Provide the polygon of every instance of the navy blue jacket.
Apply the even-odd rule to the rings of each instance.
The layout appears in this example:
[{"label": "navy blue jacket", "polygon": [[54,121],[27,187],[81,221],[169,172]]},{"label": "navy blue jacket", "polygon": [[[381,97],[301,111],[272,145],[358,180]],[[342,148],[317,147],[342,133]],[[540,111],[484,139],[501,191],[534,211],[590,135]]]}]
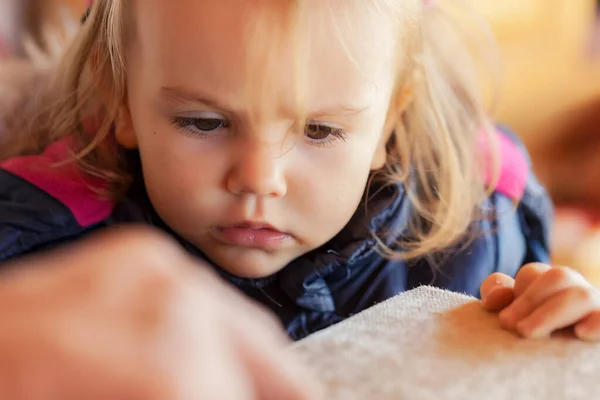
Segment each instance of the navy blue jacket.
[{"label": "navy blue jacket", "polygon": [[[430,285],[478,296],[480,283],[491,273],[500,272],[513,276],[524,263],[549,261],[548,239],[552,209],[550,200],[531,172],[528,157],[522,146],[512,135],[504,132],[504,151],[513,152],[510,164],[503,164],[502,177],[505,185],[490,196],[483,208],[490,211],[492,217],[474,223],[477,235],[467,246],[448,251],[435,267],[426,259],[409,262],[385,259],[377,251],[371,231],[406,232],[411,206],[401,185],[384,188],[370,204],[370,216],[361,208],[343,231],[323,247],[294,261],[276,275],[263,279],[249,280],[231,276],[214,265],[222,276],[253,299],[265,305],[278,315],[292,339],[299,339],[331,325],[404,291],[423,285]],[[160,220],[148,200],[139,173],[127,197],[117,204],[100,200],[90,192],[89,187],[49,166],[65,150],[57,143],[40,156],[16,158],[0,164],[0,262],[76,240],[91,231],[118,224],[143,222],[164,229],[180,240],[181,244],[199,257],[205,258],[194,246],[179,237]],[[136,153],[132,153],[132,171],[140,168]],[[521,189],[515,200],[515,188]],[[523,166],[527,171],[514,172]],[[388,242],[392,244],[395,238],[389,237]]]}]

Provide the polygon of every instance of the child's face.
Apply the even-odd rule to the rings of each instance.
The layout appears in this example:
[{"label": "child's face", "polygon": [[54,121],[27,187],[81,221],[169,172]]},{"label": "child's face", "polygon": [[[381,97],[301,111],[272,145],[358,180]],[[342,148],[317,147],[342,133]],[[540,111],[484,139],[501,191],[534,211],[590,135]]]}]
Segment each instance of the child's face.
[{"label": "child's face", "polygon": [[[139,147],[149,197],[157,211],[169,226],[197,246],[212,260],[231,273],[245,277],[261,277],[275,273],[296,258],[325,244],[347,224],[359,205],[371,170],[381,168],[385,161],[386,126],[393,86],[397,36],[393,19],[370,7],[366,10],[362,1],[317,0],[307,1],[307,25],[302,26],[309,48],[305,106],[309,124],[303,136],[289,133],[296,121],[295,106],[294,44],[286,43],[274,66],[266,65],[253,76],[245,76],[245,17],[265,2],[242,0],[155,0],[134,2],[135,38],[128,55],[128,112],[116,135],[123,145]],[[276,102],[277,111],[256,120],[248,117],[251,106],[246,102],[247,79],[264,84],[272,101]]]}]

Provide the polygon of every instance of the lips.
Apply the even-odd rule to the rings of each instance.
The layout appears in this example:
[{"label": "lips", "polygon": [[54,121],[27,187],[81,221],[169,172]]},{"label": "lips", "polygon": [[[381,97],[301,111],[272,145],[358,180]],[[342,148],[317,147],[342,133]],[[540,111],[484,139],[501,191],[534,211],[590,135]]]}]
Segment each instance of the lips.
[{"label": "lips", "polygon": [[280,232],[278,229],[269,224],[265,223],[243,222],[244,223],[236,224],[229,227],[234,228],[247,229],[256,230],[270,230],[276,232]]},{"label": "lips", "polygon": [[292,239],[292,236],[288,233],[280,231],[269,224],[264,223],[246,222],[241,223],[224,227],[219,227],[215,229],[215,235],[217,239],[225,244],[238,247],[243,247],[270,250],[276,250]]}]

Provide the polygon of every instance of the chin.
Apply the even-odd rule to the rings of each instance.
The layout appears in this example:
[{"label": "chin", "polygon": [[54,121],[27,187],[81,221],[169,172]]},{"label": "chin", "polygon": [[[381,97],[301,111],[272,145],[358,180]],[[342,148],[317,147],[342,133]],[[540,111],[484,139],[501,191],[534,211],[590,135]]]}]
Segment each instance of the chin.
[{"label": "chin", "polygon": [[294,259],[284,256],[266,252],[259,250],[246,249],[239,251],[232,251],[227,254],[220,254],[208,255],[218,266],[231,274],[240,278],[253,279],[264,278],[275,274],[287,266]]}]

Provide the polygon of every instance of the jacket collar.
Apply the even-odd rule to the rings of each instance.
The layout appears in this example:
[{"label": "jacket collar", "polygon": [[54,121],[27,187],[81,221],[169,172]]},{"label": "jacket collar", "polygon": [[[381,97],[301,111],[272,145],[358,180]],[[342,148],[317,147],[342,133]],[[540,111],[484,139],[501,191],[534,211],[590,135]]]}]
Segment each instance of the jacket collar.
[{"label": "jacket collar", "polygon": [[[379,256],[379,245],[375,237],[376,232],[385,245],[393,248],[400,237],[406,229],[409,217],[409,210],[407,198],[403,186],[386,186],[382,184],[374,184],[375,194],[368,202],[361,202],[369,207],[361,206],[346,227],[334,238],[324,246],[294,261],[279,273],[279,282],[284,292],[302,306],[319,311],[335,311],[334,304],[324,304],[324,300],[327,295],[331,296],[325,278],[329,282],[340,280],[351,279],[352,273],[356,268],[367,268],[373,256]],[[317,297],[322,300],[316,302]]]}]

